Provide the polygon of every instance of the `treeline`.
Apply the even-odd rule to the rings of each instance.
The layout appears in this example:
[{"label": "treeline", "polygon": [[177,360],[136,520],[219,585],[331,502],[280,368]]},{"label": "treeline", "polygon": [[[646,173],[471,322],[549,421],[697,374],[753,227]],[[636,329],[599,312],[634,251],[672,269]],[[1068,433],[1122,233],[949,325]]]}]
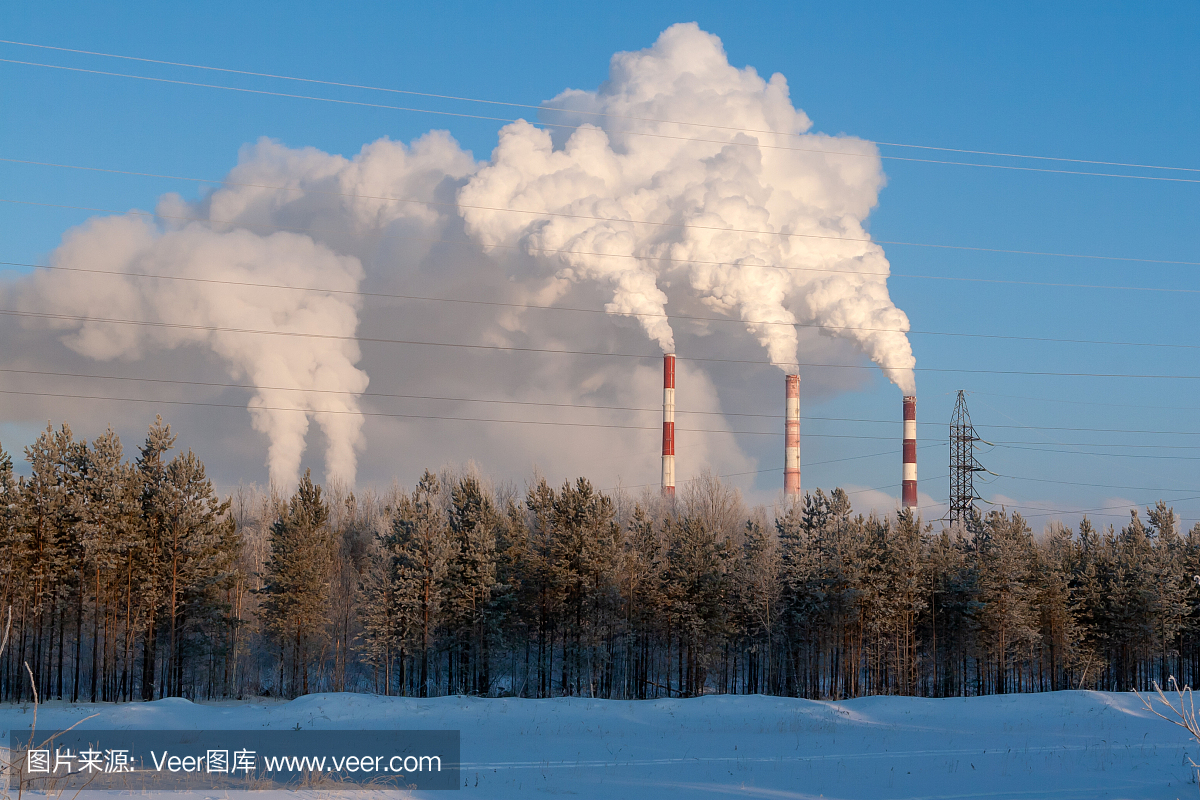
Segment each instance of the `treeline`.
[{"label": "treeline", "polygon": [[1075,688],[1141,689],[1170,675],[1195,684],[1200,663],[1200,524],[1185,533],[1165,503],[1131,515],[1127,525],[1098,530],[1085,518],[1077,532],[1055,524],[1036,537],[1022,516],[995,510],[954,531],[902,514],[884,519],[854,514],[846,492],[817,492],[773,511],[746,508],[737,491],[708,476],[689,483],[675,500],[602,493],[582,478],[556,488],[539,479],[524,490],[493,486],[471,472],[426,472],[416,487],[360,496],[315,486],[307,475],[289,499],[245,488],[219,499],[194,453],[177,451],[171,430],[158,419],[131,462],[111,430],[89,443],[50,426],[25,452],[29,476],[16,478],[10,455],[0,452],[0,622],[10,617],[8,645],[0,659],[0,700],[28,701],[35,683],[40,697],[84,701],[297,695],[317,691],[362,691],[419,696],[451,694],[644,698],[722,693],[765,693],[829,699],[880,693],[949,696]]}]

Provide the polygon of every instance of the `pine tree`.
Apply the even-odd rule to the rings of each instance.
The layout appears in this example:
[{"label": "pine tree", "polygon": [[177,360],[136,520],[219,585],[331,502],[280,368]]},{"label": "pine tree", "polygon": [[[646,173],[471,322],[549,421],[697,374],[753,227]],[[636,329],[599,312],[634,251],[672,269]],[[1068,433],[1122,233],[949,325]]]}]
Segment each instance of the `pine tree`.
[{"label": "pine tree", "polygon": [[822,626],[823,599],[816,590],[817,573],[820,555],[816,546],[816,539],[827,518],[827,498],[819,489],[816,494],[806,493],[802,501],[789,504],[784,514],[775,520],[780,546],[783,639],[786,643],[786,679],[783,691],[787,694],[809,697],[825,696],[820,674],[818,633]]},{"label": "pine tree", "polygon": [[331,686],[334,691],[346,691],[355,654],[356,643],[364,633],[361,626],[362,616],[359,612],[359,601],[364,576],[377,556],[374,540],[381,521],[374,495],[368,493],[361,498],[350,492],[331,503],[331,511],[335,512],[332,524],[336,545],[330,597],[331,612],[330,629],[332,652]]},{"label": "pine tree", "polygon": [[[115,655],[113,639],[117,632],[116,604],[126,572],[124,554],[136,536],[139,523],[137,474],[124,462],[121,441],[110,428],[101,436],[94,439],[86,453],[81,490],[77,496],[81,507],[78,513],[80,535],[83,543],[83,573],[91,599],[91,653],[88,690],[90,701],[113,699],[107,680],[111,667],[110,658]],[[77,657],[76,667],[77,673],[81,665]]]},{"label": "pine tree", "polygon": [[1194,584],[1181,567],[1184,543],[1179,534],[1177,521],[1173,510],[1159,500],[1154,508],[1147,508],[1148,532],[1152,545],[1144,580],[1149,584],[1151,617],[1154,623],[1151,639],[1158,674],[1152,678],[1162,685],[1167,685],[1168,676],[1181,674],[1179,639],[1189,610],[1188,598]]},{"label": "pine tree", "polygon": [[[25,485],[23,522],[26,528],[29,584],[29,599],[22,603],[21,625],[22,635],[19,645],[20,660],[25,661],[25,632],[27,625],[32,627],[29,645],[34,674],[43,696],[61,696],[63,637],[63,599],[75,572],[72,562],[77,553],[74,531],[74,515],[77,507],[72,498],[77,486],[78,444],[74,440],[70,427],[65,422],[57,432],[49,424],[33,445],[26,448],[26,458],[31,467],[31,475]],[[58,648],[59,681],[56,688],[53,678],[56,644]]]},{"label": "pine tree", "polygon": [[624,697],[646,699],[650,687],[658,688],[659,682],[652,677],[653,650],[656,644],[655,634],[661,609],[664,604],[662,585],[665,556],[658,528],[644,507],[639,503],[635,508],[623,541],[620,588],[625,612],[626,663]]},{"label": "pine tree", "polygon": [[1037,637],[1037,622],[1034,606],[1035,588],[1033,584],[1033,544],[1031,532],[1021,516],[1014,513],[1011,517],[1002,511],[992,511],[984,518],[984,534],[976,543],[975,552],[979,577],[977,618],[979,622],[982,648],[991,661],[988,680],[997,693],[1024,690],[1023,673],[1019,665],[1019,655],[1027,650]]},{"label": "pine tree", "polygon": [[438,501],[442,486],[436,475],[426,470],[412,495],[401,498],[392,518],[391,532],[385,542],[386,550],[391,562],[391,578],[394,583],[406,639],[419,660],[415,686],[420,697],[429,696],[433,688],[431,672],[431,654],[443,620],[445,579],[452,550],[447,524]]},{"label": "pine tree", "polygon": [[219,501],[200,461],[191,450],[175,457],[167,467],[166,478],[171,493],[168,505],[168,535],[164,537],[162,553],[168,622],[167,685],[166,696],[183,696],[184,657],[202,655],[230,622],[223,595],[237,555],[237,542],[234,526],[228,515],[230,503]]},{"label": "pine tree", "polygon": [[1082,640],[1082,631],[1077,619],[1078,602],[1072,589],[1073,564],[1075,553],[1071,530],[1060,524],[1054,524],[1050,528],[1041,547],[1036,551],[1033,569],[1036,592],[1034,602],[1038,610],[1039,646],[1045,663],[1037,689],[1056,691],[1070,686],[1068,680],[1079,661],[1078,643]]},{"label": "pine tree", "polygon": [[665,584],[666,597],[671,605],[679,633],[678,663],[680,675],[678,684],[683,695],[692,696],[701,694],[706,683],[707,670],[715,647],[720,646],[727,631],[727,602],[730,591],[729,576],[731,549],[701,517],[687,516],[675,526],[668,551]]},{"label": "pine tree", "polygon": [[759,519],[747,520],[738,566],[735,586],[738,598],[738,626],[744,639],[740,646],[748,652],[744,691],[752,693],[770,693],[776,691],[774,649],[775,630],[779,620],[779,607],[782,597],[781,570],[781,557],[778,539]]},{"label": "pine tree", "polygon": [[1106,589],[1109,558],[1100,535],[1085,514],[1080,523],[1071,586],[1072,596],[1076,599],[1078,632],[1075,645],[1081,662],[1080,672],[1074,688],[1094,685],[1105,671],[1101,663],[1108,651],[1108,635],[1106,631]]},{"label": "pine tree", "polygon": [[493,594],[497,586],[497,560],[496,549],[498,534],[505,522],[483,490],[477,478],[470,476],[461,479],[452,489],[448,519],[451,547],[444,583],[447,616],[452,642],[450,669],[453,683],[466,692],[487,695],[490,690],[490,647],[496,637]]},{"label": "pine tree", "polygon": [[8,621],[16,605],[15,627],[9,629],[9,644],[4,653],[0,653],[0,699],[7,697],[15,699],[14,683],[19,684],[16,657],[16,633],[23,643],[25,634],[23,624],[26,592],[25,591],[30,557],[28,529],[23,523],[24,504],[23,483],[15,478],[12,457],[0,446],[0,552],[5,555],[0,560],[0,611]]},{"label": "pine tree", "polygon": [[[279,689],[294,696],[309,693],[312,650],[325,636],[334,547],[335,543],[328,523],[329,511],[319,486],[312,482],[310,472],[306,471],[297,490],[272,526],[270,538],[271,552],[266,568],[263,615],[279,649]],[[284,670],[290,660],[290,680],[285,681]]]},{"label": "pine tree", "polygon": [[586,685],[588,696],[595,696],[597,684],[606,685],[612,676],[612,651],[602,652],[598,649],[611,630],[618,599],[612,568],[616,564],[620,539],[612,498],[596,491],[589,481],[581,477],[573,484],[567,481],[552,502],[552,521],[555,531],[551,550],[553,581],[560,588],[565,622],[569,626],[564,633],[564,650],[560,683],[563,691],[582,696]]},{"label": "pine tree", "polygon": [[911,510],[905,509],[898,515],[895,526],[871,517],[866,526],[867,537],[874,542],[872,549],[882,554],[878,564],[878,578],[872,580],[869,592],[876,610],[868,625],[874,639],[876,661],[872,690],[877,693],[894,692],[907,695],[915,693],[919,682],[918,633],[921,618],[928,606],[924,588],[927,583],[924,553],[924,535],[919,520]]},{"label": "pine tree", "polygon": [[521,601],[525,613],[537,631],[537,679],[536,698],[553,696],[553,670],[555,659],[555,643],[563,600],[563,584],[560,571],[556,565],[557,538],[560,532],[554,521],[555,492],[544,479],[540,479],[526,494],[525,506],[528,513],[523,520],[525,531],[525,549],[521,560],[525,568]]},{"label": "pine tree", "polygon": [[142,523],[141,540],[138,549],[141,562],[135,574],[138,585],[136,590],[143,624],[143,663],[141,681],[141,696],[143,700],[154,700],[157,670],[158,619],[165,596],[162,553],[170,533],[170,517],[169,506],[174,493],[168,483],[164,454],[174,446],[175,437],[159,415],[150,427],[145,441],[140,450],[137,465]]},{"label": "pine tree", "polygon": [[[377,692],[382,682],[382,694],[391,695],[393,690],[393,672],[398,658],[402,665],[404,658],[403,639],[406,627],[402,616],[403,610],[397,593],[398,585],[392,578],[393,563],[382,542],[378,542],[366,558],[358,586],[357,603],[363,631],[362,655],[364,662],[375,669],[375,687]],[[399,686],[402,692],[406,689],[402,678]],[[382,681],[379,675],[382,670]]]}]

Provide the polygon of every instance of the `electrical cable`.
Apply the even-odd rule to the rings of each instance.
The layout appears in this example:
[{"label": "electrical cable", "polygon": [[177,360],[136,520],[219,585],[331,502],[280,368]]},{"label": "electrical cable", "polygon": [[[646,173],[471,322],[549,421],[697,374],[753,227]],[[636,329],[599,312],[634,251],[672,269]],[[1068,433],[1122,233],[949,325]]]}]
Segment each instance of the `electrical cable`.
[{"label": "electrical cable", "polygon": [[[252,287],[284,289],[398,299],[426,300],[487,305],[509,305],[520,308],[543,308],[558,311],[558,306],[540,306],[525,304],[509,304],[492,301],[435,298],[319,287],[298,287],[290,285],[211,280],[201,278],[144,273],[137,273],[8,261],[0,261],[0,265],[153,279],[223,283]],[[1081,284],[925,275],[905,273],[863,272],[811,267],[787,267],[771,265],[741,265],[740,268],[775,269],[784,271],[813,272],[875,276],[895,278],[1060,288],[1192,294],[1200,294],[1200,289],[1128,286],[1105,284]],[[558,253],[636,259],[636,256],[536,248],[528,248],[533,253]],[[425,238],[390,235],[394,238],[406,241],[418,241],[435,244],[474,245],[469,241]],[[726,262],[688,261],[665,257],[656,260],[679,264],[707,264],[739,266]],[[490,248],[520,249],[509,245],[489,245]],[[563,309],[603,313],[592,309]],[[731,318],[710,318],[716,321],[727,321]],[[208,221],[202,218],[183,218],[198,221]],[[771,322],[763,322],[758,324],[784,324]]]},{"label": "electrical cable", "polygon": [[[495,307],[580,313],[613,316],[609,311],[599,309],[440,297],[299,286],[185,276],[175,276],[147,273],[136,273],[18,262],[0,261],[0,265],[17,266],[56,271],[64,271],[143,279],[173,280],[205,284],[300,291],[374,298],[489,306]],[[1185,349],[1200,349],[1200,345],[1172,343],[1076,339],[938,331],[910,330],[900,332],[910,335],[921,335],[1053,343]],[[709,317],[681,314],[655,314],[636,312],[622,312],[620,316],[674,320],[763,325],[771,325],[839,331],[896,332],[896,328],[879,328],[860,326],[837,326],[814,323],[749,320],[727,317]],[[1157,291],[1176,291],[1200,293],[1200,290],[1164,290]]]},{"label": "electrical cable", "polygon": [[[659,426],[641,426],[589,423],[579,423],[542,420],[519,420],[391,413],[337,409],[321,409],[269,406],[257,406],[265,410],[299,412],[310,414],[345,414],[375,417],[465,422],[482,422],[492,424],[528,424],[553,426],[658,431]],[[8,390],[0,390],[0,394],[69,399],[146,403],[244,410],[246,406],[238,404],[170,400]],[[716,429],[677,428],[679,432],[720,433],[735,435],[781,435],[776,431],[736,431]],[[806,464],[809,467],[858,459],[890,455],[893,451],[881,453],[867,454]],[[1105,488],[1132,488],[1140,490],[1154,491],[1147,487],[1122,487],[1027,478],[1015,478],[1037,482],[1058,483]],[[808,434],[808,438],[890,439],[894,437],[851,436],[820,434]],[[777,468],[719,476],[725,477],[778,471]],[[923,450],[941,445],[929,442],[917,448]],[[1141,456],[1143,457],[1177,459],[1187,457],[1169,456]],[[932,478],[923,478],[922,481],[943,479],[949,475]],[[1016,477],[996,474],[1004,479]],[[854,492],[873,491],[865,488]],[[1011,446],[999,442],[1000,446]],[[1081,513],[1065,511],[1060,513]],[[1048,450],[1052,452],[1071,452]]]},{"label": "electrical cable", "polygon": [[997,445],[1007,449],[1054,453],[1069,455],[1078,455],[1131,458],[1147,458],[1171,460],[1200,460],[1200,457],[1145,454],[1119,453],[1092,453],[1076,451],[1051,449],[1012,445]]},{"label": "electrical cable", "polygon": [[[314,287],[303,287],[247,281],[140,273],[4,261],[0,261],[0,265],[17,266],[54,271],[64,271],[130,278],[172,280],[205,284],[301,291],[373,298],[395,299],[420,302],[433,302],[574,313],[587,313],[612,317],[611,312],[601,309],[437,297]],[[938,331],[911,330],[901,331],[907,335],[921,335],[1055,343],[1183,349],[1200,349],[1200,345],[1173,343],[1077,339]],[[772,325],[838,331],[895,332],[896,328],[879,328],[860,326],[838,326],[815,323],[748,320],[729,317],[710,317],[682,314],[655,314],[635,312],[622,312],[620,316],[688,321],[727,323],[746,325]],[[1190,290],[1161,290],[1166,291],[1194,291]]]},{"label": "electrical cable", "polygon": [[[576,109],[562,109],[538,105],[374,86],[185,63],[0,39],[0,44],[4,44],[171,66],[332,86],[440,99],[573,114],[606,118],[711,128],[739,133],[802,136],[807,134],[793,132],[756,129],[696,122],[640,117]],[[1020,154],[869,140],[878,145],[948,152],[1062,162],[1176,171],[1200,172],[1200,168],[1178,167]],[[840,153],[847,155],[863,155],[855,153]]]},{"label": "electrical cable", "polygon": [[[550,426],[652,431],[662,431],[661,425],[630,425],[599,423],[583,423],[546,420],[522,420],[366,411],[346,409],[320,409],[304,407],[254,405],[252,410],[280,411],[313,414],[353,415],[371,417],[505,424],[542,425]],[[0,393],[5,395],[100,401],[125,402],[249,410],[245,404],[157,399],[27,391],[0,389]],[[783,431],[746,431],[676,427],[676,432],[688,432],[737,435],[783,436]],[[829,434],[808,434],[807,438],[891,440],[896,437]]]},{"label": "electrical cable", "polygon": [[[746,128],[706,123],[640,117],[585,110],[567,109],[486,99],[332,81],[177,62],[0,39],[0,44],[4,44],[171,66],[332,86],[440,99],[582,115],[614,119],[694,126],[725,130],[737,133],[801,136],[808,135],[794,132]],[[938,151],[1048,161],[1175,171],[1200,172],[1200,168],[1179,167],[1020,154],[869,140],[878,145]],[[864,155],[856,153],[838,153],[846,155]]]},{"label": "electrical cable", "polygon": [[[628,425],[601,423],[580,423],[545,420],[520,420],[368,411],[348,409],[325,409],[291,406],[267,406],[255,405],[254,409],[315,414],[355,415],[372,417],[480,422],[504,424],[541,424],[555,426],[657,431],[662,429],[657,425]],[[175,405],[243,409],[248,408],[242,404],[140,398],[13,390],[0,390],[0,394],[39,397],[123,402],[156,403]],[[783,436],[783,431],[757,431],[676,427],[677,432],[717,433],[734,435]],[[895,440],[893,436],[850,434],[824,434],[808,433],[805,438],[869,440]],[[1129,447],[1153,449],[1200,449],[1200,446],[1140,445],[1128,445],[1108,443],[1088,446]],[[1119,456],[1170,459],[1200,460],[1200,456],[1195,457],[1140,454],[1136,455],[1110,454]],[[1006,443],[997,443],[998,446],[1014,449],[1036,449]],[[1092,455],[1073,451],[1049,450],[1048,451],[1075,455]],[[1065,446],[1080,446],[1074,443]]]},{"label": "electrical cable", "polygon": [[[422,395],[307,388],[291,386],[267,386],[161,378],[108,375],[13,368],[0,368],[0,374],[16,374],[46,377],[134,382],[230,389],[242,389],[258,391],[288,391],[363,397],[475,403],[630,412],[662,413],[661,406],[643,407],[541,402],[515,400]],[[1164,431],[1139,429],[1088,428],[1049,426],[989,424],[985,427],[1021,430],[1059,430],[1075,432],[1094,432],[1148,435],[1200,435],[1200,431]],[[676,414],[748,417],[779,420],[785,418],[785,414],[724,411],[701,411],[676,408]],[[900,420],[802,415],[801,420],[896,425]],[[917,421],[918,426],[942,428],[945,423],[930,421]]]},{"label": "electrical cable", "polygon": [[[614,223],[648,225],[674,228],[837,241],[896,246],[904,246],[1001,254],[1159,264],[1173,266],[1200,266],[1200,262],[1066,253],[938,244],[793,232],[735,228],[646,220],[637,220],[491,206],[483,206],[382,196],[347,194],[311,190],[313,194],[323,194],[445,208],[459,208]],[[257,227],[278,230],[308,231],[304,228],[294,228],[265,224],[249,224],[203,218],[177,217],[134,210],[123,210],[1,199],[7,203],[117,214],[128,214],[238,225],[250,229]],[[226,182],[161,174],[132,172],[5,158],[0,161],[141,176],[219,185]],[[721,262],[687,261],[682,263],[708,263],[799,271],[834,271],[829,270],[769,265],[746,265]],[[539,252],[561,252],[586,255],[638,258],[632,255],[624,255],[547,250]],[[229,185],[280,190],[286,187],[228,182]],[[486,248],[520,249],[510,245],[482,244]],[[847,272],[859,275],[887,275],[891,273]]]},{"label": "electrical cable", "polygon": [[[1052,509],[1048,510],[1038,506],[1025,506],[1005,504],[997,504],[1007,508],[1023,508],[1044,511],[1044,513],[1020,515],[1025,519],[1030,519],[1038,517],[1052,516],[1060,514],[1087,514],[1095,512],[1114,511],[1123,511],[1127,513],[1132,510],[1130,506],[1112,506],[1088,509],[1075,510]],[[1200,499],[1200,495],[1163,501],[1167,503],[1177,503]],[[1098,516],[1123,516],[1123,514],[1107,513]],[[1138,508],[1150,504],[1139,503],[1131,505]]]},{"label": "electrical cable", "polygon": [[1165,489],[1157,489],[1153,487],[1126,486],[1066,481],[1007,475],[993,472],[992,474],[999,478],[1032,482],[1057,484],[1095,488],[1104,488],[1145,491],[1187,492],[1196,491],[1196,488],[1186,489],[1179,488]]},{"label": "electrical cable", "polygon": [[[861,455],[816,462],[802,462],[802,468],[807,469],[812,467],[853,460],[885,456],[895,456],[895,450],[890,450],[885,452]],[[775,467],[749,471],[721,474],[713,477],[720,478],[727,478],[780,472],[784,471],[784,467]],[[660,486],[660,483],[648,483],[637,485],[614,487],[606,491],[613,491],[631,489],[651,488]],[[937,445],[923,445],[916,448],[920,451]]]},{"label": "electrical cable", "polygon": [[[411,414],[341,409],[320,409],[284,406],[269,406],[257,405],[252,408],[258,410],[295,412],[309,414],[353,415],[371,417],[510,424],[655,431],[661,431],[661,426],[646,426],[593,423],[581,423],[544,420],[520,420],[464,417],[441,415]],[[249,410],[245,404],[173,400],[25,391],[0,389],[0,394],[65,399],[125,402]],[[716,433],[759,435],[783,435],[782,433],[680,428],[675,429],[681,432]],[[890,437],[851,437],[884,439]],[[826,438],[852,438],[848,437],[821,437]]]},{"label": "electrical cable", "polygon": [[[0,309],[0,314],[18,317],[139,326],[198,331],[293,337],[418,346],[456,348],[489,351],[574,355],[652,360],[659,360],[662,355],[475,344],[436,342],[316,333],[301,331],[278,331],[140,320],[135,320]],[[972,369],[928,367],[891,367],[887,365],[805,363],[798,362],[781,366],[789,367],[826,368],[872,370],[879,368],[911,369],[918,372],[968,374],[1016,375],[1047,377],[1069,377],[1180,380],[1200,380],[1199,375],[1068,372]],[[770,365],[768,361],[762,360],[683,356],[677,355],[677,359],[700,363],[720,363]]]},{"label": "electrical cable", "polygon": [[1049,402],[1076,405],[1082,405],[1117,408],[1134,408],[1146,410],[1176,410],[1200,412],[1200,407],[1155,406],[1142,404],[1130,404],[1106,403],[1091,401],[1069,400],[1058,398],[1042,398],[994,393],[976,390],[970,390],[967,394],[1012,399],[1030,400],[1037,402]]},{"label": "electrical cable", "polygon": [[[590,123],[577,125],[455,112],[405,106],[401,106],[214,84],[10,59],[0,59],[4,63],[113,77],[120,77],[158,83],[222,90],[266,96],[322,102],[335,104],[506,123],[524,122],[534,127],[574,130],[591,127]],[[1028,172],[1186,183],[1200,183],[1200,179],[1176,177],[1097,172],[921,158],[807,148],[723,139],[710,139],[622,129],[620,134],[681,141],[833,155],[864,157],[909,162],[986,168]],[[1198,171],[1191,168],[1176,168],[1145,165],[1127,165],[1140,168],[1185,171]],[[1101,162],[1070,159],[1076,163],[1117,164],[1117,162]],[[538,111],[554,111],[558,109],[538,107]],[[997,156],[1020,157],[1015,154],[997,154]],[[1041,160],[1061,160],[1045,157],[1032,157]],[[800,135],[765,132],[773,135]],[[969,152],[973,151],[946,149],[955,152]],[[925,149],[943,149],[930,147],[913,146]],[[673,124],[700,124],[696,123],[668,123]]]}]

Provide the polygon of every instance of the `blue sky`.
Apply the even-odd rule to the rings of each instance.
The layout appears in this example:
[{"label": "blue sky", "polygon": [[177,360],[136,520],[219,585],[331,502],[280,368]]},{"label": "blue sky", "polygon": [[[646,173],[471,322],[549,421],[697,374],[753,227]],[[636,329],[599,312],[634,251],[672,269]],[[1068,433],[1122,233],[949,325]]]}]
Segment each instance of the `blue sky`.
[{"label": "blue sky", "polygon": [[[787,76],[794,104],[808,114],[817,130],[887,142],[1200,169],[1200,58],[1200,9],[1194,4],[906,4],[604,3],[565,10],[560,4],[207,4],[201,5],[42,3],[5,6],[3,39],[280,74],[536,104],[569,87],[593,90],[605,78],[612,53],[646,47],[671,23],[693,20],[722,39],[732,64]],[[945,426],[958,388],[969,390],[972,415],[983,438],[1004,444],[980,456],[986,466],[1005,476],[980,489],[1038,516],[1038,504],[1069,511],[1163,498],[1193,498],[1175,504],[1193,522],[1200,513],[1200,437],[1198,381],[996,374],[1002,371],[1200,375],[1193,293],[1078,288],[1080,284],[1200,291],[1199,267],[888,245],[892,298],[911,317],[918,368],[985,372],[918,372],[920,421]],[[433,128],[447,128],[478,160],[488,157],[502,123],[272,98],[0,63],[0,157],[194,176],[221,176],[233,165],[239,147],[262,136],[349,156],[382,135],[406,142]],[[872,236],[885,241],[1200,262],[1200,183],[1085,176],[886,160],[888,184],[870,221]],[[148,208],[167,190],[195,197],[193,184],[0,163],[2,199],[111,209]],[[0,203],[0,261],[39,263],[88,212]],[[1,58],[293,91],[287,84],[0,45]],[[891,420],[900,416],[895,389],[878,375],[863,387],[804,407],[812,415]],[[877,458],[805,468],[805,487],[842,485],[898,492],[899,463]],[[1198,180],[1200,173],[1043,162],[880,146],[884,155]],[[945,499],[946,448],[922,450],[922,493]],[[753,373],[737,402],[775,411],[778,373]],[[27,441],[40,416],[0,414],[0,437],[11,450]],[[812,464],[880,445],[805,440],[804,461]],[[240,478],[200,443],[216,414],[190,419],[192,444],[228,484]],[[810,421],[804,432],[897,434],[898,426]],[[1173,348],[991,339],[990,335],[1187,345]],[[781,442],[743,442],[763,470],[776,465]],[[778,484],[778,472],[765,472],[740,484],[754,496],[764,496]],[[493,115],[489,106],[420,100],[425,109]],[[1171,435],[1054,430],[1049,427],[1172,431]],[[944,442],[946,428],[925,425],[920,434],[929,445]],[[1066,287],[971,282],[962,278],[1070,284]],[[363,477],[385,484],[390,478],[379,469]],[[338,96],[377,101],[361,91]],[[740,380],[717,370],[717,383]]]}]

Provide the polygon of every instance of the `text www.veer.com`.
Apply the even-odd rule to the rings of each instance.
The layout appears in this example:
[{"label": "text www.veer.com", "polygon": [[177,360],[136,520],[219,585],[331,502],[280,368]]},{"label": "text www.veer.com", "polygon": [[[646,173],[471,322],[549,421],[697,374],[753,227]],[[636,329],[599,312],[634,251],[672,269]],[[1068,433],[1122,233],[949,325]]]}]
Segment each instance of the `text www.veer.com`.
[{"label": "text www.veer.com", "polygon": [[[264,772],[325,772],[328,766],[335,772],[366,772],[389,773],[440,772],[442,767],[440,756],[363,756],[263,756]],[[152,750],[151,755],[157,771],[187,772],[204,770],[204,757],[169,757],[165,751],[160,759]]]}]

